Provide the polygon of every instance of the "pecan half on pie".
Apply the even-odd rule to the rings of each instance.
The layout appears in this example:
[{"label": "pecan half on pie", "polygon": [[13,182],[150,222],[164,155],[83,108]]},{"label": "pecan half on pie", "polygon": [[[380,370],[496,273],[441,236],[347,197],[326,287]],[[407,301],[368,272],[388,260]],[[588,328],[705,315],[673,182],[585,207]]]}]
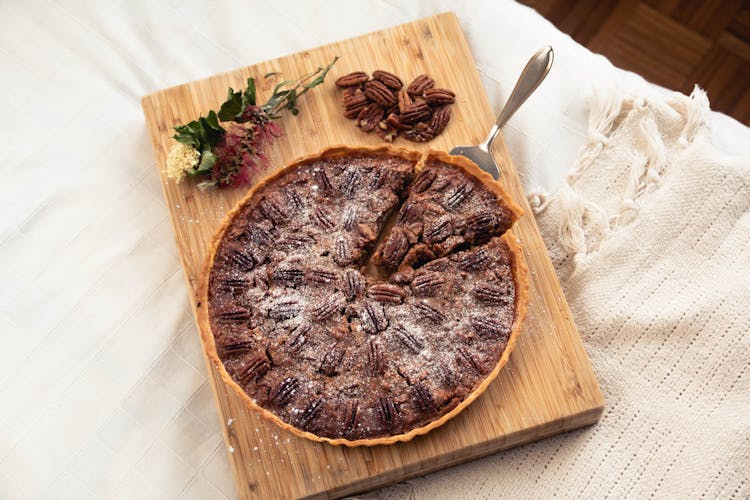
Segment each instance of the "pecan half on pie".
[{"label": "pecan half on pie", "polygon": [[507,361],[525,315],[527,296],[526,269],[519,246],[508,231],[521,212],[499,185],[468,160],[438,152],[421,153],[388,147],[368,148],[336,147],[297,161],[262,181],[228,214],[211,244],[199,291],[199,320],[206,349],[226,380],[252,409],[294,433],[315,440],[350,446],[388,444],[413,438],[447,422],[480,395]]}]

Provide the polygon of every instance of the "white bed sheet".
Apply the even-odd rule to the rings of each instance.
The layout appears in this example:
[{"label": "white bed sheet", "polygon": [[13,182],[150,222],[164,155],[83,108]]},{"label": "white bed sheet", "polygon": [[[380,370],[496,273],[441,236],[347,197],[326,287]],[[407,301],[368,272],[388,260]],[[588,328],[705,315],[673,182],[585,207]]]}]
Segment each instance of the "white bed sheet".
[{"label": "white bed sheet", "polygon": [[[582,48],[533,11],[509,1],[418,2],[356,1],[297,2],[105,1],[30,1],[0,4],[0,104],[3,136],[0,194],[0,426],[0,498],[234,498],[235,493],[206,376],[172,232],[139,102],[141,96],[169,86],[448,10],[458,13],[495,112],[499,111],[529,55],[550,43],[557,53],[550,76],[505,128],[505,138],[528,189],[557,187],[587,136],[587,101],[593,88],[614,88],[642,95],[665,92]],[[750,130],[730,118],[714,112],[712,125],[716,143],[729,153],[749,155]],[[534,496],[533,481],[515,484],[514,489]],[[495,496],[480,489],[468,495]]]}]

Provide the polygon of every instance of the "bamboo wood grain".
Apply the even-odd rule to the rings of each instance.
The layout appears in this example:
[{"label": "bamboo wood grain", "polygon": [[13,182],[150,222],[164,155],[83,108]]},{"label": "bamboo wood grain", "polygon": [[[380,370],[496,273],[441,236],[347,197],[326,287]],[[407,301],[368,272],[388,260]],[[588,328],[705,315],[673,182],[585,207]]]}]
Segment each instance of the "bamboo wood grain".
[{"label": "bamboo wood grain", "polygon": [[[408,443],[370,448],[336,447],[299,438],[267,422],[248,410],[237,395],[226,389],[216,367],[207,361],[209,376],[223,423],[223,431],[239,494],[243,498],[337,497],[387,485],[597,421],[603,409],[602,396],[515,170],[502,139],[495,142],[496,157],[503,173],[500,181],[526,212],[513,231],[523,246],[530,273],[530,304],[524,331],[509,362],[485,393],[459,416],[441,428]],[[457,95],[453,117],[444,134],[424,146],[398,140],[396,145],[421,150],[430,148],[448,150],[454,145],[478,143],[495,119],[465,39],[454,14],[443,14],[161,91],[143,98],[142,103],[159,168],[163,168],[175,125],[191,120],[222,103],[228,86],[242,89],[248,76],[260,77],[258,91],[261,102],[267,97],[276,80],[262,81],[262,75],[274,71],[291,78],[328,63],[335,55],[341,56],[327,83],[304,96],[299,116],[283,120],[285,132],[269,152],[270,165],[278,167],[332,144],[380,144],[378,136],[364,134],[341,115],[340,94],[331,81],[352,70],[388,69],[408,80],[424,72],[434,77],[439,85],[453,89]],[[199,191],[190,180],[177,185],[161,176],[189,289],[194,292],[208,244],[223,215],[240,199],[246,190]],[[195,311],[194,293],[190,296]]]}]

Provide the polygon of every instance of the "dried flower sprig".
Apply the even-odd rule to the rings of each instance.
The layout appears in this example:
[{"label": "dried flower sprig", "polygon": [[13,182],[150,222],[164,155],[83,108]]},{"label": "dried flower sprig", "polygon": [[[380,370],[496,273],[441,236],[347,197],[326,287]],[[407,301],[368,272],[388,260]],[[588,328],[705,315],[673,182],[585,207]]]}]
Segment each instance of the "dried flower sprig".
[{"label": "dried flower sprig", "polygon": [[[275,86],[272,94],[266,103],[257,106],[255,80],[249,77],[245,91],[234,91],[230,86],[226,100],[221,106],[218,113],[212,110],[206,116],[174,128],[177,133],[173,138],[178,142],[169,152],[165,173],[172,180],[179,182],[186,176],[203,176],[207,179],[197,185],[201,188],[247,185],[266,160],[264,150],[272,141],[283,133],[281,127],[272,121],[282,117],[282,111],[286,109],[294,115],[299,114],[298,99],[311,89],[323,83],[328,72],[338,59],[337,56],[331,63],[295,80],[285,80]],[[277,73],[268,73],[266,79]],[[219,123],[227,123],[226,128]]]}]

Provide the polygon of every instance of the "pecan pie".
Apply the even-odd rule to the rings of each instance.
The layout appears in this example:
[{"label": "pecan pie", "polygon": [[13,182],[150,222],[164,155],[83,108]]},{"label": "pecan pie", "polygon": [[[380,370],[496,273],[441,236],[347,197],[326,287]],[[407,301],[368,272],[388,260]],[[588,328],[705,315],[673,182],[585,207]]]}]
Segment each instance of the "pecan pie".
[{"label": "pecan pie", "polygon": [[227,216],[211,244],[198,293],[199,320],[206,350],[226,380],[254,410],[297,435],[347,446],[388,444],[413,438],[447,422],[481,394],[508,360],[525,314],[527,295],[526,269],[520,248],[508,230],[521,212],[499,185],[468,160],[438,152],[421,153],[388,147],[370,148],[335,147],[295,162],[259,183]]}]

